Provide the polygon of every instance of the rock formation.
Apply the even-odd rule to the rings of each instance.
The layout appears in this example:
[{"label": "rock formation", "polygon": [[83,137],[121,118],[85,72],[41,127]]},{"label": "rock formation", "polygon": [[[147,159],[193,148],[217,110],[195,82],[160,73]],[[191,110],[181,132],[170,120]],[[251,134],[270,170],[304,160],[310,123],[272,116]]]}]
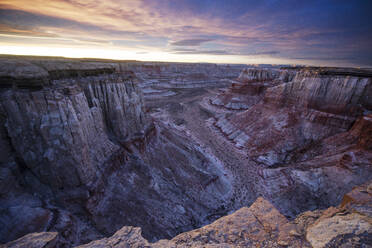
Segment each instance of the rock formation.
[{"label": "rock formation", "polygon": [[284,82],[288,82],[292,80],[296,74],[296,70],[288,70],[251,68],[247,68],[242,71],[237,79],[233,82],[232,86],[225,91],[219,94],[211,100],[211,104],[222,107],[232,110],[245,110],[256,104],[262,100],[265,94],[266,89],[271,87],[276,86]]},{"label": "rock formation", "polygon": [[[263,180],[259,187],[264,186],[264,194],[284,213],[289,216],[294,216],[302,211],[337,204],[340,200],[338,196],[345,194],[354,185],[361,184],[372,177],[371,158],[371,149],[360,145],[362,137],[370,137],[371,91],[372,81],[368,74],[356,74],[351,72],[346,76],[339,72],[310,69],[303,69],[298,72],[291,82],[273,81],[261,81],[262,74],[265,80],[270,73],[252,73],[258,75],[257,82],[247,82],[237,89],[242,89],[262,87],[263,91],[249,91],[248,95],[255,95],[258,100],[256,104],[247,104],[247,110],[218,116],[214,124],[223,134],[227,138],[246,153],[256,167],[261,167],[260,174]],[[227,93],[228,97],[235,89],[233,88],[221,94],[220,99]]]},{"label": "rock formation", "polygon": [[252,68],[247,68],[243,70],[242,71],[237,80],[244,83],[251,82],[264,81],[268,81],[279,80],[283,82],[287,82],[292,81],[292,80],[296,74],[297,71],[290,68],[291,69],[272,69]]},{"label": "rock formation", "polygon": [[368,243],[371,229],[370,203],[371,195],[369,182],[372,178],[372,84],[370,71],[340,68],[269,68],[251,67],[238,73],[242,66],[122,61],[106,61],[35,58],[3,58],[0,64],[0,242],[10,247],[20,247],[24,244],[37,247],[71,247],[81,245],[85,247],[252,247],[337,247],[344,243],[349,248]]},{"label": "rock formation", "polygon": [[[29,232],[42,231],[59,231],[62,235],[60,241],[68,246],[112,234],[126,223],[141,226],[147,238],[156,239],[174,236],[181,231],[199,226],[217,211],[221,209],[229,198],[230,184],[223,169],[216,167],[210,156],[191,144],[189,140],[159,123],[152,122],[145,114],[142,98],[133,73],[125,72],[114,73],[112,63],[107,66],[75,63],[74,69],[66,71],[66,63],[38,62],[19,63],[10,61],[2,65],[1,116],[1,205],[0,219],[2,224],[0,231],[1,243],[15,239]],[[15,73],[8,68],[17,68]]]}]

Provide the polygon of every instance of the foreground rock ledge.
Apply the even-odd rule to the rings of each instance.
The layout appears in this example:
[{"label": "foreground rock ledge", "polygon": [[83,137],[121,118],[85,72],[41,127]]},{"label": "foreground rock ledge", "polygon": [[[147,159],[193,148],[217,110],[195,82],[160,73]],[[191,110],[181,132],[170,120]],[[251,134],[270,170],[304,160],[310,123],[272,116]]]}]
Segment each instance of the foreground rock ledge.
[{"label": "foreground rock ledge", "polygon": [[[111,237],[98,240],[77,247],[80,248],[117,248],[126,247],[130,248],[151,247],[155,248],[166,247],[312,247],[316,248],[327,247],[368,247],[372,242],[372,181],[363,185],[356,187],[349,193],[345,195],[342,203],[336,207],[331,207],[325,210],[308,211],[299,215],[294,220],[290,221],[285,217],[268,201],[260,196],[249,208],[244,207],[234,213],[219,219],[211,224],[195,230],[183,233],[170,240],[161,240],[155,243],[150,243],[141,236],[141,227],[124,226]],[[32,233],[5,245],[4,247],[55,247],[57,233]]]},{"label": "foreground rock ledge", "polygon": [[[56,232],[41,232],[39,233],[31,233],[24,236],[14,241],[8,243],[3,247],[14,248],[21,248],[25,247],[30,248],[49,248],[56,247],[57,245],[58,233]],[[1,248],[4,246],[0,246]]]}]

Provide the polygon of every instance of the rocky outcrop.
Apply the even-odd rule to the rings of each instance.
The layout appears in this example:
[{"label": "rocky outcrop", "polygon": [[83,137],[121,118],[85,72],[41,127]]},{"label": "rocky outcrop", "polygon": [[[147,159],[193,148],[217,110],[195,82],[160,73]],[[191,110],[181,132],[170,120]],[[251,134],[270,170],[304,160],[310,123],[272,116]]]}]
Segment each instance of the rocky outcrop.
[{"label": "rocky outcrop", "polygon": [[371,243],[372,222],[371,208],[372,210],[372,198],[371,183],[368,183],[361,186],[354,188],[351,192],[344,196],[342,204],[336,208],[332,207],[324,211],[320,217],[306,228],[306,238],[314,248],[329,247],[362,247]]},{"label": "rocky outcrop", "polygon": [[52,248],[57,246],[58,237],[58,233],[56,232],[43,232],[41,233],[31,233],[24,236],[14,241],[8,243],[3,247],[10,248],[26,248],[24,247],[33,248]]},{"label": "rocky outcrop", "polygon": [[[274,247],[279,246],[278,242],[283,243],[281,236],[285,236],[281,232],[283,228],[288,226],[289,222],[284,216],[279,213],[271,203],[262,198],[258,198],[254,204],[249,208],[245,207],[239,210],[234,213],[220,219],[211,224],[195,230],[181,234],[170,240],[161,240],[155,243],[150,243],[143,239],[139,228],[129,227],[124,227],[113,236],[111,238],[94,241],[88,244],[80,246],[80,248],[97,247],[108,247],[112,244],[114,248],[123,246],[136,247],[146,246],[151,247],[253,247],[258,245],[261,247]],[[305,247],[300,245],[306,245],[306,241],[303,241],[292,236],[287,238],[291,244],[300,247]]]},{"label": "rocky outcrop", "polygon": [[[284,216],[268,201],[260,196],[249,208],[244,207],[229,215],[221,218],[211,224],[198,229],[183,233],[170,240],[161,240],[152,244],[142,237],[140,227],[124,226],[111,237],[94,241],[77,247],[81,248],[132,247],[174,247],[290,247],[311,247],[315,248],[332,247],[363,247],[371,243],[372,225],[372,218],[371,214],[372,202],[371,182],[355,188],[345,196],[343,202],[338,206],[322,210],[308,211],[299,215],[294,220],[289,220]],[[26,240],[31,243],[39,240],[40,235],[51,235],[50,233],[29,235],[11,243],[16,244]],[[33,247],[45,247],[41,245]]]}]

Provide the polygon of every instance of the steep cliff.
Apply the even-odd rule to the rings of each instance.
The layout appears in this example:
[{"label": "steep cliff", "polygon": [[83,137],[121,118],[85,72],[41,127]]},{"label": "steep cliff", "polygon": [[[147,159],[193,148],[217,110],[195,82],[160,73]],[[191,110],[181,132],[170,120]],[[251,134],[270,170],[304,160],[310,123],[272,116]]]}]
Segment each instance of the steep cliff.
[{"label": "steep cliff", "polygon": [[212,157],[193,144],[190,140],[170,128],[154,122],[145,114],[142,97],[134,74],[130,72],[120,72],[120,66],[110,63],[88,63],[49,61],[5,61],[1,66],[0,128],[1,132],[1,183],[0,220],[2,224],[0,230],[0,241],[4,242],[17,238],[29,232],[55,230],[61,233],[61,243],[68,246],[112,234],[125,224],[142,226],[146,238],[155,239],[174,236],[181,231],[189,230],[216,217],[210,217],[222,211],[229,198],[231,187],[222,168],[217,167]]},{"label": "steep cliff", "polygon": [[211,104],[231,110],[246,110],[261,101],[265,95],[266,89],[276,86],[284,82],[288,82],[292,80],[296,74],[296,70],[280,69],[247,68],[242,71],[239,76],[234,82],[231,87],[214,97],[210,101]]},{"label": "steep cliff", "polygon": [[[240,145],[248,148],[248,153],[260,162],[269,165],[278,164],[289,161],[292,151],[338,133],[349,130],[358,117],[362,116],[364,112],[371,111],[371,78],[367,77],[337,76],[320,75],[315,71],[304,70],[297,73],[293,81],[267,88],[262,101],[245,111],[228,118],[221,118],[216,124],[229,136],[238,131],[242,132],[247,136],[244,141],[240,141]],[[255,136],[260,135],[258,140]]]},{"label": "steep cliff", "polygon": [[[305,210],[322,208],[339,203],[340,197],[354,186],[362,183],[372,178],[372,160],[370,146],[366,145],[370,136],[371,90],[372,82],[368,73],[343,72],[323,69],[303,69],[298,72],[291,82],[283,82],[276,80],[269,82],[260,82],[261,78],[245,84],[265,87],[265,93],[246,93],[260,99],[255,104],[251,104],[245,111],[223,113],[215,118],[214,126],[250,159],[249,165],[259,168],[260,179],[256,190],[260,192],[273,202],[283,213],[289,216],[293,216]],[[225,93],[234,97],[234,87]]]},{"label": "steep cliff", "polygon": [[253,82],[262,81],[268,81],[279,80],[283,82],[287,82],[292,81],[292,80],[296,74],[297,71],[293,69],[274,69],[254,68],[247,68],[243,70],[242,71],[237,79],[239,81],[244,83],[245,82],[250,82],[255,81]]}]

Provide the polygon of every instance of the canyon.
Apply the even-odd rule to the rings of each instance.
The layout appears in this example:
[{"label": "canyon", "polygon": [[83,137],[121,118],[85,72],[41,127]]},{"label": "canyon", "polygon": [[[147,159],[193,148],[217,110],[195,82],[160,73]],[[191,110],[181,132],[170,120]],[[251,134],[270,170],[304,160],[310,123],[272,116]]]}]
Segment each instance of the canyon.
[{"label": "canyon", "polygon": [[254,65],[228,65],[175,63],[2,56],[0,63],[0,242],[6,247],[272,247],[370,247],[372,241],[372,69]]}]

